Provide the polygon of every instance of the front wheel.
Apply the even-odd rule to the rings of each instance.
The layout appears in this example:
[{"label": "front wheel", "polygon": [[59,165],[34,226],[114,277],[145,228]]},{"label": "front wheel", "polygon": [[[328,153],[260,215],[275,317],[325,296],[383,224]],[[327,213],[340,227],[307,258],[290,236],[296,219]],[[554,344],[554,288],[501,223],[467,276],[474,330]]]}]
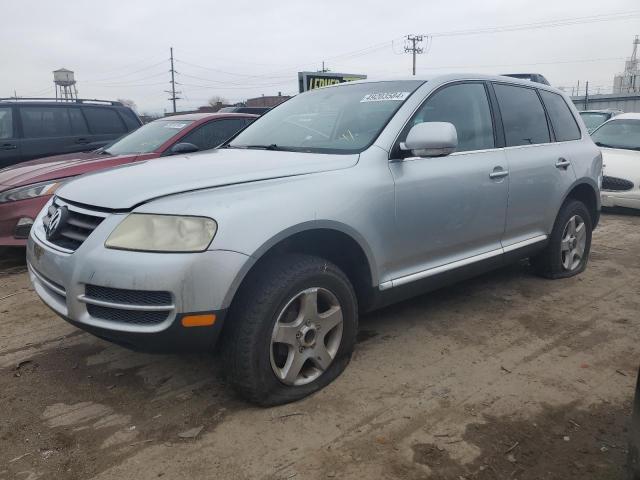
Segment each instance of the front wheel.
[{"label": "front wheel", "polygon": [[534,267],[539,274],[548,278],[566,278],[583,272],[586,268],[590,251],[592,235],[592,220],[588,209],[583,203],[577,200],[571,199],[564,203],[558,215],[546,248],[539,254],[531,259]]},{"label": "front wheel", "polygon": [[235,301],[226,329],[223,346],[229,379],[239,393],[248,400],[266,406],[286,403],[300,399],[322,388],[339,376],[348,363],[354,347],[357,330],[357,300],[351,284],[343,272],[330,262],[314,256],[288,254],[271,259],[250,275]]}]

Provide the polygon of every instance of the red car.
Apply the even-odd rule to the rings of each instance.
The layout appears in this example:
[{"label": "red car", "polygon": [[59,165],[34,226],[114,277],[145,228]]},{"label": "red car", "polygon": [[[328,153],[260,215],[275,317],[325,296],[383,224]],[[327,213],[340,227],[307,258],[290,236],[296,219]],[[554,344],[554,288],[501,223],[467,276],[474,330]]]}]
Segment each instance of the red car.
[{"label": "red car", "polygon": [[53,156],[22,163],[0,170],[0,246],[24,246],[35,217],[58,187],[66,181],[78,175],[124,164],[170,155],[190,153],[215,148],[254,120],[258,115],[227,113],[195,113],[162,118],[145,125],[101,149],[87,153],[79,153]]}]

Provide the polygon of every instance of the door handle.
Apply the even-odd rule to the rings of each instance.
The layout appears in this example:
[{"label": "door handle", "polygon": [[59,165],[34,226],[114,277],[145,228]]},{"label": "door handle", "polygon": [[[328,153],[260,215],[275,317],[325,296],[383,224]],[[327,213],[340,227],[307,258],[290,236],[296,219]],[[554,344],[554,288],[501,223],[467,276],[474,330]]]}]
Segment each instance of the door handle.
[{"label": "door handle", "polygon": [[91,142],[85,138],[80,138],[76,140],[76,143],[81,144],[87,144]]},{"label": "door handle", "polygon": [[561,157],[560,157],[555,164],[556,168],[563,169],[567,169],[571,164],[571,162]]},{"label": "door handle", "polygon": [[0,146],[0,150],[13,150],[17,149],[17,146],[13,144],[8,144],[8,143]]},{"label": "door handle", "polygon": [[489,178],[492,179],[497,179],[505,177],[509,175],[509,172],[505,170],[501,170],[497,171],[494,171],[489,174]]}]

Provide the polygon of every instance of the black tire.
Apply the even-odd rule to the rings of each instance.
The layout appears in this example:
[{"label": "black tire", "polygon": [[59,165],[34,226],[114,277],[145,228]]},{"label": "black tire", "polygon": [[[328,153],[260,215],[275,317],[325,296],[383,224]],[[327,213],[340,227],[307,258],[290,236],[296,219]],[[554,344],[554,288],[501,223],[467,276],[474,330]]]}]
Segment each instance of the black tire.
[{"label": "black tire", "polygon": [[[536,272],[543,277],[552,279],[567,278],[578,274],[584,271],[587,265],[590,251],[592,236],[592,219],[588,209],[581,201],[573,199],[568,199],[563,205],[560,210],[557,217],[547,245],[544,250],[534,257],[531,258],[531,262]],[[568,269],[563,264],[563,256],[562,247],[563,235],[569,221],[576,216],[580,218],[584,224],[586,238],[585,241],[584,250],[579,263],[575,267]]]},{"label": "black tire", "polygon": [[[344,273],[332,263],[317,257],[298,254],[285,254],[267,260],[248,276],[234,300],[229,317],[226,321],[222,347],[228,380],[240,395],[250,402],[265,406],[284,404],[301,399],[326,386],[341,374],[349,362],[356,340],[358,317],[357,301],[352,285]],[[342,336],[333,360],[317,379],[303,385],[287,385],[276,376],[271,361],[272,348],[271,339],[278,316],[300,292],[312,288],[319,288],[331,292],[342,310]]]}]

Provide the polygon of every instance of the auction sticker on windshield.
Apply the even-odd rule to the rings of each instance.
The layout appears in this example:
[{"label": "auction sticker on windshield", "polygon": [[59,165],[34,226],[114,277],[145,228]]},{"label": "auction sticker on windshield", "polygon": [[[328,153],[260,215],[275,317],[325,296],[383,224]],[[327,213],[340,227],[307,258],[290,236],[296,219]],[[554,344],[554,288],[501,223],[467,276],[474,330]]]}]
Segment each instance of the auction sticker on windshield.
[{"label": "auction sticker on windshield", "polygon": [[181,129],[188,125],[187,123],[182,123],[170,122],[165,125],[165,128]]},{"label": "auction sticker on windshield", "polygon": [[406,99],[410,94],[410,92],[383,92],[379,93],[374,93],[365,95],[359,103],[368,102],[391,101],[402,101]]}]

